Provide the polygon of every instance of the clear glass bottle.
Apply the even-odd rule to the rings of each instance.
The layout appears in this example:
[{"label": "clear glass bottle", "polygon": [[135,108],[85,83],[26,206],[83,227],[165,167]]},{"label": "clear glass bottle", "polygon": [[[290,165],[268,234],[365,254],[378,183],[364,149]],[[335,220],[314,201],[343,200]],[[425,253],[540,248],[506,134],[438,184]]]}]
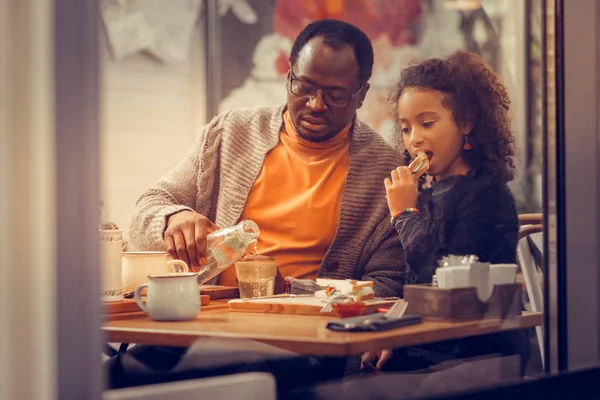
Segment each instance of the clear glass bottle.
[{"label": "clear glass bottle", "polygon": [[260,229],[256,223],[250,220],[245,220],[232,227],[223,228],[213,232],[207,236],[207,249],[206,254],[207,262],[200,270],[198,274],[198,283],[203,284],[219,274],[241,258],[250,244],[255,243],[260,233]]}]

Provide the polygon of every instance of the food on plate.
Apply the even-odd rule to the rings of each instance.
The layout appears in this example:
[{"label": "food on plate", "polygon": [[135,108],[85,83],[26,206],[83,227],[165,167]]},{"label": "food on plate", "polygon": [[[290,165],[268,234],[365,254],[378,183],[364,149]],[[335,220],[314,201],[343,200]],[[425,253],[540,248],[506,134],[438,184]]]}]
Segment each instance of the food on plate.
[{"label": "food on plate", "polygon": [[317,286],[326,287],[326,289],[315,292],[315,296],[322,298],[330,298],[342,295],[347,296],[356,301],[372,300],[375,296],[373,289],[373,281],[368,281],[331,279],[321,278],[316,279]]},{"label": "food on plate", "polygon": [[349,298],[339,303],[333,303],[332,306],[334,312],[341,318],[346,318],[358,316],[362,314],[365,308],[365,303],[361,301],[355,301]]},{"label": "food on plate", "polygon": [[413,174],[419,177],[425,173],[426,173],[429,168],[429,160],[428,155],[424,152],[420,152],[416,157],[410,164],[408,168],[413,172]]}]

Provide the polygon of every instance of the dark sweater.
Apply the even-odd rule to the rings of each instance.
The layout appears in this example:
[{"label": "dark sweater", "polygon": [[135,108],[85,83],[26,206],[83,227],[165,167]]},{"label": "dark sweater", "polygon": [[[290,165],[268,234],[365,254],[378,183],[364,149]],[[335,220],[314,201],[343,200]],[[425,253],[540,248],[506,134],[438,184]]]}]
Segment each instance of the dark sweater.
[{"label": "dark sweater", "polygon": [[[492,176],[479,173],[471,173],[466,176],[454,176],[439,182],[433,182],[432,187],[421,191],[417,204],[420,214],[408,214],[398,217],[395,223],[405,254],[406,264],[404,272],[405,283],[430,283],[439,261],[444,255],[477,255],[482,262],[499,263],[515,263],[518,238],[518,217],[514,199],[508,187]],[[521,354],[521,373],[524,373],[529,354],[527,331],[514,331],[435,343],[428,345],[395,350],[393,359],[387,367],[392,370],[402,371],[428,368],[442,361],[493,354],[502,355]]]},{"label": "dark sweater", "polygon": [[405,254],[406,265],[404,273],[405,283],[430,283],[439,261],[444,255],[477,255],[482,262],[499,263],[515,263],[518,238],[518,216],[514,200],[508,187],[492,176],[479,173],[471,173],[466,176],[454,176],[439,182],[433,182],[431,188],[422,190],[418,197],[417,207],[421,214],[406,214],[398,217],[395,223]]}]

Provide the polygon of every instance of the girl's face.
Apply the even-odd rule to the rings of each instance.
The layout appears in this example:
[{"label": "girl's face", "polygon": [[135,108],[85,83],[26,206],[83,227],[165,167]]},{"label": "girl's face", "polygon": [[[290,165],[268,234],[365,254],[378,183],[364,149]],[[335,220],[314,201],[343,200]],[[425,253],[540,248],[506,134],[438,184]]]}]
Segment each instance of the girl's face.
[{"label": "girl's face", "polygon": [[415,88],[409,88],[404,90],[398,101],[397,108],[402,139],[405,147],[414,159],[418,153],[425,151],[430,161],[429,175],[441,180],[454,175],[466,175],[470,168],[464,160],[462,154],[462,148],[464,144],[464,135],[469,133],[471,127],[459,128],[451,111],[442,104],[443,94],[434,90]]}]

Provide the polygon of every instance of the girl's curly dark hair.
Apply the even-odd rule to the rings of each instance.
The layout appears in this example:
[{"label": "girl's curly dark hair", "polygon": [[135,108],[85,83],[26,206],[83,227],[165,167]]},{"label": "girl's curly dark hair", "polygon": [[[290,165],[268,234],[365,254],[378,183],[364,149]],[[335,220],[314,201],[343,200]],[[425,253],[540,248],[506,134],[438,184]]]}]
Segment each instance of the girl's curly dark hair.
[{"label": "girl's curly dark hair", "polygon": [[400,79],[390,99],[395,107],[394,112],[396,123],[398,146],[403,152],[405,165],[409,164],[411,157],[404,147],[399,127],[397,104],[399,99],[406,88],[428,89],[440,92],[444,96],[443,104],[451,111],[458,126],[463,127],[471,123],[472,129],[467,138],[473,149],[462,152],[464,159],[472,168],[494,175],[505,183],[514,178],[514,158],[515,154],[513,132],[508,114],[510,102],[506,89],[496,74],[484,62],[478,55],[458,50],[444,59],[435,58],[412,63],[402,71]]}]

